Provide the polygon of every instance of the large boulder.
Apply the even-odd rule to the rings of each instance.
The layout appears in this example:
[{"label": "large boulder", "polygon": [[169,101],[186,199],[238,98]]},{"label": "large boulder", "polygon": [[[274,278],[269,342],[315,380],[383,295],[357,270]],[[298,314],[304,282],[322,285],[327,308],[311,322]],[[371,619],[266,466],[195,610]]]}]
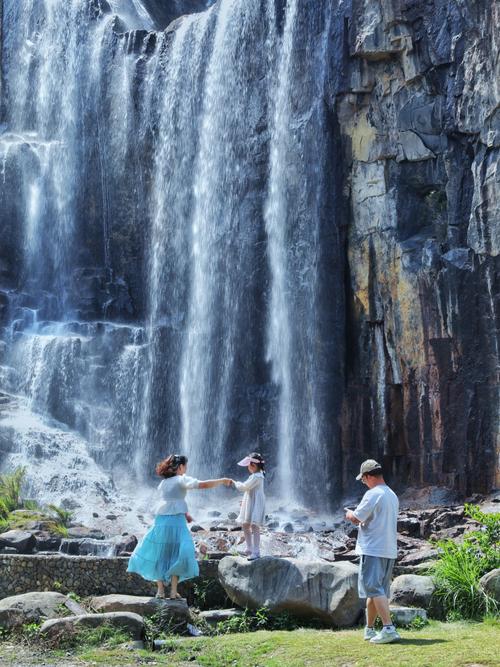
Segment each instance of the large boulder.
[{"label": "large boulder", "polygon": [[62,608],[65,608],[73,614],[86,614],[85,610],[77,603],[61,593],[55,592],[32,592],[9,597],[0,600],[0,628],[11,628],[32,622],[39,622],[44,619],[57,617],[61,615]]},{"label": "large boulder", "polygon": [[186,600],[182,599],[177,600],[150,598],[152,597],[116,594],[110,594],[101,596],[93,597],[90,602],[91,606],[95,611],[100,613],[113,612],[131,612],[143,616],[151,616],[160,612],[163,618],[170,618],[176,621],[184,621],[188,622],[190,619],[190,613]]},{"label": "large boulder", "polygon": [[395,578],[391,585],[391,602],[399,606],[421,607],[428,610],[431,606],[431,602],[435,589],[435,585],[432,577],[412,574],[404,574]]},{"label": "large boulder", "polygon": [[497,568],[485,574],[480,580],[480,584],[487,594],[493,598],[500,604],[500,568]]},{"label": "large boulder", "polygon": [[230,599],[240,607],[259,608],[265,606],[272,612],[287,611],[299,617],[315,617],[335,627],[347,627],[356,623],[364,606],[364,601],[359,599],[357,591],[358,568],[354,564],[347,562],[330,563],[317,560],[312,561],[267,557],[250,562],[239,557],[225,557],[219,564],[218,576],[221,583]]},{"label": "large boulder", "polygon": [[18,554],[31,554],[34,550],[36,546],[36,539],[30,532],[22,530],[11,530],[0,534],[0,547],[7,547],[14,548]]},{"label": "large boulder", "polygon": [[51,619],[44,622],[40,629],[40,633],[49,638],[54,638],[63,634],[74,632],[84,628],[94,628],[103,625],[110,625],[116,628],[124,631],[130,635],[131,639],[138,640],[142,638],[144,631],[144,623],[142,617],[137,614],[129,612],[112,612],[100,614],[88,614],[80,616],[70,616],[62,618]]}]

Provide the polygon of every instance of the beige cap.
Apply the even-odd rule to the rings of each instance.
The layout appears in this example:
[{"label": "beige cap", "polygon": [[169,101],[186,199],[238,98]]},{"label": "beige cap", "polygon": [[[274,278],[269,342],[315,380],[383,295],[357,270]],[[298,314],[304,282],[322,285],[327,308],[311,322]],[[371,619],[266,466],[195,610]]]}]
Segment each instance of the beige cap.
[{"label": "beige cap", "polygon": [[360,467],[360,472],[356,479],[357,480],[361,480],[362,476],[377,469],[381,469],[382,467],[378,462],[372,459],[368,459],[363,462]]}]

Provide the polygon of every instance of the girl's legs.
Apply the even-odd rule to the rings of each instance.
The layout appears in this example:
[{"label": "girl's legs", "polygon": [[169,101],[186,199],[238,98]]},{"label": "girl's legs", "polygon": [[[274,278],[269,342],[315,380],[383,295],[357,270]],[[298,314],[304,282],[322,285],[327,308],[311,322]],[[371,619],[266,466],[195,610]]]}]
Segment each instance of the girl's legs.
[{"label": "girl's legs", "polygon": [[248,523],[243,523],[242,526],[243,531],[245,538],[247,549],[247,554],[250,555],[253,553],[252,538],[252,534],[251,525]]},{"label": "girl's legs", "polygon": [[252,525],[251,528],[253,541],[252,550],[252,556],[256,557],[260,557],[260,527],[257,525]]},{"label": "girl's legs", "polygon": [[178,596],[177,588],[179,579],[180,578],[176,575],[172,575],[171,579],[170,598],[177,598]]},{"label": "girl's legs", "polygon": [[164,598],[165,596],[165,591],[164,582],[160,580],[159,580],[155,583],[157,583],[157,592],[156,596],[160,598]]}]

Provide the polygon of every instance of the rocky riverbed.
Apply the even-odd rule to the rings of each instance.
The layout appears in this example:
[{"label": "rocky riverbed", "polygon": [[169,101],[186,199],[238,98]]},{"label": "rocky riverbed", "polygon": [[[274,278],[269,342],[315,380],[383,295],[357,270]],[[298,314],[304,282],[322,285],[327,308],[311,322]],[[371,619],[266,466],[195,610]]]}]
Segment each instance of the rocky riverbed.
[{"label": "rocky riverbed", "polygon": [[[334,518],[322,517],[302,509],[288,511],[283,507],[278,507],[268,515],[262,534],[262,554],[296,558],[317,558],[327,561],[357,561],[354,551],[357,529],[343,519],[341,513]],[[0,534],[0,553],[8,554],[61,553],[74,556],[97,556],[101,557],[126,556],[132,552],[142,534],[138,531],[137,536],[124,530],[120,535],[113,532],[112,526],[120,521],[120,516],[108,515],[105,530],[95,527],[100,517],[95,515],[96,524],[93,528],[73,522],[68,528],[66,537],[55,533],[47,522],[32,520],[28,511],[18,510],[15,514],[21,519],[17,529]],[[444,500],[443,490],[430,488],[424,491],[408,491],[401,499],[402,508],[398,520],[398,567],[401,572],[417,571],[437,555],[431,543],[446,538],[457,539],[466,532],[477,528],[475,522],[464,515],[464,504],[434,505],[433,499]],[[191,524],[191,530],[200,558],[220,558],[227,554],[235,554],[244,549],[244,538],[234,511],[224,512],[214,509],[205,511],[202,519]],[[486,496],[475,496],[469,499],[489,511],[497,511],[500,506],[500,492]],[[145,532],[149,518],[141,514]],[[23,526],[23,515],[27,518]]]}]

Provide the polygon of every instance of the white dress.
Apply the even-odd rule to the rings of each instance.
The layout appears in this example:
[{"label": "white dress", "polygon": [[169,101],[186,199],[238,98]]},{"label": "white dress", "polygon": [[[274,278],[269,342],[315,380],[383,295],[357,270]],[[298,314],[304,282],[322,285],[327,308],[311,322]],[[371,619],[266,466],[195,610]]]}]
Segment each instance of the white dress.
[{"label": "white dress", "polygon": [[265,520],[265,505],[264,482],[264,475],[261,471],[251,475],[246,482],[235,482],[236,489],[244,494],[237,522],[242,523],[247,523],[255,525],[263,525]]}]

